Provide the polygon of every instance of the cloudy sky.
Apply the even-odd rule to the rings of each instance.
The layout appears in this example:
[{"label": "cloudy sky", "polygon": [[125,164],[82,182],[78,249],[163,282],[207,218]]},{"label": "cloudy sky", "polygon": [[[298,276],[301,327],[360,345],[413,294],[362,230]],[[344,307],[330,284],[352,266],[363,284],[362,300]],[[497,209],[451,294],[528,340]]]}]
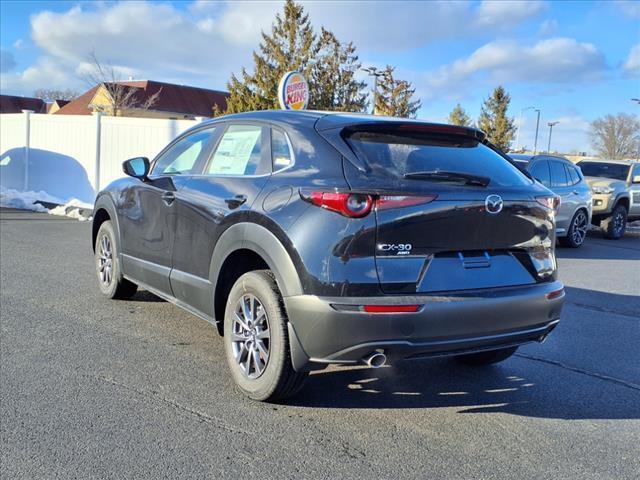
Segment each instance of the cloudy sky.
[{"label": "cloudy sky", "polygon": [[[496,85],[502,84],[512,96],[511,115],[518,118],[523,108],[534,106],[542,110],[540,144],[546,145],[549,121],[560,121],[554,129],[552,147],[565,151],[589,151],[588,124],[593,119],[609,113],[625,112],[638,114],[640,107],[629,99],[640,96],[640,2],[622,1],[555,2],[539,1],[379,2],[357,1],[302,2],[317,30],[322,26],[334,32],[342,41],[354,41],[364,65],[394,65],[398,76],[412,81],[423,103],[419,118],[442,122],[458,101],[476,119],[482,101]],[[251,52],[257,47],[262,29],[268,31],[276,12],[282,10],[281,2],[210,2],[206,1],[154,2],[1,1],[0,5],[1,93],[31,95],[36,88],[87,88],[81,79],[90,52],[119,68],[124,76],[223,89],[231,73],[251,64]],[[525,110],[519,144],[533,146],[535,112]]]}]

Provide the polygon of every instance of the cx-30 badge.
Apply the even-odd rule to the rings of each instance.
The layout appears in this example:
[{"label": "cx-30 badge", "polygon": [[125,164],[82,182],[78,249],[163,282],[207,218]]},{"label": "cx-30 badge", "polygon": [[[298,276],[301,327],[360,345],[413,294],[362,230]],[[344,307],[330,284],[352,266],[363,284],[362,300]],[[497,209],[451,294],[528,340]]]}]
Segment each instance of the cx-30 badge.
[{"label": "cx-30 badge", "polygon": [[496,214],[501,212],[503,208],[503,199],[498,195],[493,194],[486,197],[485,202],[485,208],[488,213],[492,214]]}]

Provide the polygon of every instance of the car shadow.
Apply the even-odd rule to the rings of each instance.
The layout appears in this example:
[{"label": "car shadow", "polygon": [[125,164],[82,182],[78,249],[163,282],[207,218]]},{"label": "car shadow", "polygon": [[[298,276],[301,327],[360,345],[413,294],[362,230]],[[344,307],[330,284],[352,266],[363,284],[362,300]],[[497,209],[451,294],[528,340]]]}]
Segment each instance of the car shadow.
[{"label": "car shadow", "polygon": [[[375,369],[364,367],[341,368],[337,367],[311,374],[303,391],[286,403],[300,407],[350,409],[459,408],[458,413],[499,412],[529,417],[575,419],[640,419],[640,391],[622,386],[616,389],[604,382],[597,383],[587,376],[574,375],[568,378],[554,379],[560,372],[552,372],[517,354],[513,358],[499,365],[478,368],[462,366],[450,359],[415,360]],[[629,394],[621,396],[621,389]]]},{"label": "car shadow", "polygon": [[639,327],[640,295],[624,295],[570,287],[566,287],[566,303],[560,324],[543,344],[534,343],[521,347],[513,357],[499,364],[485,367],[468,367],[451,358],[438,358],[402,361],[377,369],[364,366],[344,367],[331,366],[324,370],[312,372],[303,392],[286,403],[301,407],[347,409],[457,408],[459,413],[500,412],[531,417],[569,419],[640,419],[640,376],[637,349],[640,333]]},{"label": "car shadow", "polygon": [[165,300],[158,296],[146,290],[138,289],[134,295],[128,299],[128,301],[137,302],[165,302]]},{"label": "car shadow", "polygon": [[640,232],[634,231],[626,233],[624,237],[618,240],[610,240],[604,238],[599,230],[591,230],[582,246],[579,248],[572,248],[556,247],[556,253],[558,258],[600,260],[640,260]]}]

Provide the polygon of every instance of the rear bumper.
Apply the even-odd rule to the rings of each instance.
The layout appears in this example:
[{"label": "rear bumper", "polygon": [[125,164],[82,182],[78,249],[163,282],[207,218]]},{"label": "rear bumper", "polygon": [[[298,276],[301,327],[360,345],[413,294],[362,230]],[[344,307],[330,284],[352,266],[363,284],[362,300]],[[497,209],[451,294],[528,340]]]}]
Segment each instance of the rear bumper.
[{"label": "rear bumper", "polygon": [[[564,287],[559,281],[544,284],[429,295],[366,297],[321,297],[306,295],[285,298],[289,321],[289,331],[294,369],[299,370],[309,369],[314,364],[355,364],[374,351],[381,348],[390,359],[448,355],[519,345],[530,342],[543,340],[558,323],[564,300],[564,293],[550,300],[546,295]],[[419,311],[412,313],[369,313],[353,310],[353,306],[370,304],[421,305]]]}]

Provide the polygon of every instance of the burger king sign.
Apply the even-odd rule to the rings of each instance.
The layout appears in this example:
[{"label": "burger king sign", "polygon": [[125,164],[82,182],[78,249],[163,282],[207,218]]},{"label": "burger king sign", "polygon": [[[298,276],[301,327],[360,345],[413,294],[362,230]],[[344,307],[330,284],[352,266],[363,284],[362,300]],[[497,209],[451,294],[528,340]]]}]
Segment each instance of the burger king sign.
[{"label": "burger king sign", "polygon": [[281,108],[288,110],[302,110],[306,108],[309,98],[309,88],[306,80],[302,74],[296,71],[292,71],[286,73],[279,82],[278,93],[278,98]]}]

